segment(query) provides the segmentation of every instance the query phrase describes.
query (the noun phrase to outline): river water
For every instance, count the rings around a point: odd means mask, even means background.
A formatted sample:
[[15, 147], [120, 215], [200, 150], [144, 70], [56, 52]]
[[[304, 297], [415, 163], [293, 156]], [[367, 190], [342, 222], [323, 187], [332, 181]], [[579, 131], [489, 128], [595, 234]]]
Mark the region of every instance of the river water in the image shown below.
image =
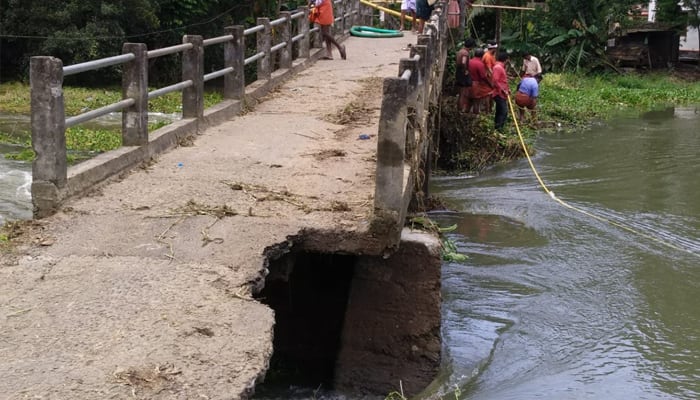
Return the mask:
[[[31, 163], [16, 161], [6, 159], [2, 154], [21, 151], [21, 147], [0, 143], [0, 226], [7, 220], [29, 219], [32, 215], [31, 208]], [[26, 135], [29, 130], [29, 116], [0, 113], [0, 132], [12, 135]]]
[[445, 398], [456, 398], [451, 390], [458, 388], [463, 399], [700, 399], [700, 179], [700, 114], [697, 108], [675, 108], [615, 120], [576, 134], [543, 135], [536, 141], [533, 161], [545, 183], [559, 198], [591, 214], [619, 225], [613, 225], [560, 205], [541, 190], [525, 159], [492, 169], [476, 177], [447, 177], [433, 180], [433, 192], [448, 201], [456, 211], [434, 213], [430, 216], [444, 226], [457, 223], [459, 228], [448, 236], [469, 259], [463, 263], [446, 263], [443, 267], [443, 336], [445, 352]]
[[31, 163], [16, 161], [6, 159], [2, 154], [8, 152], [20, 151], [19, 147], [0, 144], [0, 226], [4, 224], [6, 220], [14, 220], [29, 219], [32, 217], [31, 202]]
[[[32, 215], [31, 190], [31, 163], [9, 160], [2, 155], [4, 154], [22, 151], [20, 146], [0, 143], [0, 226], [7, 221], [15, 220], [30, 219]], [[0, 113], [0, 132], [18, 137], [29, 137], [31, 129], [29, 116], [17, 114]], [[122, 113], [110, 113], [82, 125], [89, 128], [102, 129], [106, 128], [119, 129], [122, 117]], [[149, 121], [157, 123], [164, 122], [171, 122], [181, 118], [180, 114], [149, 113]], [[92, 153], [80, 154], [82, 158], [90, 158]]]

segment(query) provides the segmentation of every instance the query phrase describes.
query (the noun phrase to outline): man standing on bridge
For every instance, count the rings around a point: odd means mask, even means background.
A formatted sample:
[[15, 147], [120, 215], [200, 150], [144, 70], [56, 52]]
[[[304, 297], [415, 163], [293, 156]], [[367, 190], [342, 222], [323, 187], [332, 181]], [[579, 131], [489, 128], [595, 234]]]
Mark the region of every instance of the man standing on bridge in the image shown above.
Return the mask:
[[333, 36], [331, 32], [331, 27], [334, 22], [334, 15], [331, 0], [311, 0], [309, 7], [311, 8], [309, 18], [311, 22], [319, 24], [322, 37], [326, 45], [327, 54], [320, 59], [333, 60], [332, 51], [332, 44], [336, 46], [343, 60], [346, 60], [346, 55], [345, 46], [338, 43]]
[[416, 12], [416, 0], [402, 0], [401, 5], [400, 28], [401, 31], [405, 30], [405, 24], [406, 14], [408, 14], [412, 19], [411, 25], [414, 32], [417, 30], [416, 17], [415, 10]]

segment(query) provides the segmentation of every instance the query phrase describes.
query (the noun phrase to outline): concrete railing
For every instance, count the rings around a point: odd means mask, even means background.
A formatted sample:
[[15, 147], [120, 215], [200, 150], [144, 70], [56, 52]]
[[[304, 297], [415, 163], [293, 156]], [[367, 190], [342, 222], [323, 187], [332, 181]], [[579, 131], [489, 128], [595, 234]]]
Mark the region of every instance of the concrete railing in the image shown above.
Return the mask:
[[[36, 155], [33, 165], [32, 200], [36, 219], [53, 214], [62, 201], [69, 197], [80, 194], [108, 178], [149, 160], [154, 156], [176, 146], [181, 139], [224, 121], [240, 113], [247, 102], [255, 101], [322, 55], [320, 35], [318, 27], [309, 30], [307, 6], [293, 12], [282, 12], [278, 19], [258, 18], [256, 26], [246, 29], [242, 26], [226, 27], [223, 36], [208, 39], [195, 35], [184, 35], [182, 44], [164, 48], [149, 50], [141, 43], [124, 43], [123, 54], [64, 67], [61, 59], [45, 56], [32, 57], [30, 64], [32, 145]], [[63, 77], [116, 65], [122, 65], [122, 100], [118, 102], [75, 116], [65, 116], [63, 89]], [[65, 133], [66, 129], [109, 113], [122, 112], [122, 147], [99, 155], [89, 160], [73, 166], [68, 165]], [[182, 120], [148, 133], [148, 100], [176, 91], [182, 91]], [[152, 91], [148, 90], [148, 60], [177, 53], [181, 53], [182, 62], [182, 81]], [[336, 36], [344, 37], [360, 17], [359, 0], [335, 0], [334, 4]], [[204, 109], [204, 82], [224, 78], [223, 94], [226, 100], [208, 109]], [[204, 57], [205, 47], [223, 45], [224, 68], [204, 74]], [[257, 80], [246, 86], [244, 68], [251, 64], [255, 65]], [[256, 53], [246, 58], [246, 40], [254, 34], [256, 42]]]
[[409, 204], [414, 194], [426, 191], [429, 168], [429, 154], [430, 140], [429, 136], [435, 115], [429, 112], [431, 105], [437, 105], [442, 88], [442, 81], [448, 46], [447, 12], [444, 2], [438, 2], [429, 22], [426, 23], [423, 33], [418, 36], [417, 45], [411, 47], [410, 57], [401, 59], [399, 65], [398, 76], [384, 79], [383, 94], [378, 131], [378, 139], [373, 229], [380, 233], [389, 235], [397, 244]]

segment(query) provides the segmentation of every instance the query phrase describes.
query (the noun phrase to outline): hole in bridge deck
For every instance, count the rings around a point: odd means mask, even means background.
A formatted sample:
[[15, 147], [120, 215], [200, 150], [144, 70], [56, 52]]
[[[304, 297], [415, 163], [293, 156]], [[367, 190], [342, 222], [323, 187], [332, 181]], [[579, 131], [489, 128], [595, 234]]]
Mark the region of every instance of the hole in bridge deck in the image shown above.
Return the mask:
[[336, 362], [340, 346], [341, 333], [356, 260], [355, 256], [299, 252], [287, 254], [276, 260], [271, 260], [264, 288], [255, 298], [274, 309], [275, 315], [274, 352], [264, 383], [257, 386], [255, 398], [286, 398], [291, 395], [290, 388], [300, 391], [304, 389], [315, 390], [320, 387], [324, 390], [332, 389]]

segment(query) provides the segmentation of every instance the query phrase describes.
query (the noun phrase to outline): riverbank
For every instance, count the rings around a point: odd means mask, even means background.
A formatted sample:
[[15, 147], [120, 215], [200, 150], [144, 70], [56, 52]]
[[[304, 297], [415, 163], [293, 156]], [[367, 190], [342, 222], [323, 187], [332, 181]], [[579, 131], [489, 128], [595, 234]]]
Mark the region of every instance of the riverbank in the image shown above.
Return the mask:
[[[700, 103], [700, 69], [686, 67], [682, 74], [654, 73], [638, 73], [593, 75], [548, 73], [540, 84], [540, 94], [537, 107], [537, 121], [519, 125], [527, 144], [539, 134], [580, 130], [596, 121], [605, 120], [622, 113], [635, 112], [639, 113], [674, 105], [691, 105]], [[447, 86], [442, 106], [437, 141], [439, 150], [438, 169], [452, 172], [478, 172], [489, 166], [524, 156], [512, 122], [508, 122], [505, 133], [494, 131], [492, 114], [475, 116], [458, 113], [455, 97]], [[515, 94], [517, 81], [511, 80], [511, 90]]]
[[608, 119], [621, 113], [630, 112], [644, 112], [668, 106], [698, 104], [700, 100], [700, 73], [696, 75], [688, 74], [682, 76], [665, 73], [656, 72], [644, 74], [632, 73], [624, 75], [610, 74], [592, 76], [572, 74], [546, 74], [540, 85], [540, 97], [538, 103], [538, 117], [540, 121], [536, 128], [546, 132], [548, 128], [576, 129], [589, 125], [592, 121]]

